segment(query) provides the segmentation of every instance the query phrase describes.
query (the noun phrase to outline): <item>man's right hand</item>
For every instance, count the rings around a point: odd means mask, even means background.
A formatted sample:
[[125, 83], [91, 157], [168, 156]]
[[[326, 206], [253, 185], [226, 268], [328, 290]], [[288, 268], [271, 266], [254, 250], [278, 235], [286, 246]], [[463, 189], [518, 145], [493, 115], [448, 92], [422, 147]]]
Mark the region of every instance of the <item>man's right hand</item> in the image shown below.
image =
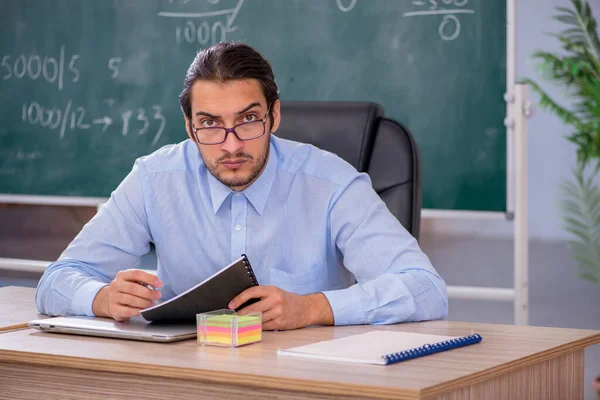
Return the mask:
[[92, 310], [95, 315], [101, 317], [110, 317], [118, 321], [126, 321], [135, 316], [140, 315], [140, 310], [153, 306], [153, 300], [157, 300], [161, 297], [161, 293], [157, 290], [153, 291], [140, 284], [140, 282], [159, 288], [162, 287], [162, 283], [156, 276], [140, 270], [131, 269], [118, 272], [115, 278], [109, 285], [104, 287], [99, 291], [94, 300], [92, 306]]

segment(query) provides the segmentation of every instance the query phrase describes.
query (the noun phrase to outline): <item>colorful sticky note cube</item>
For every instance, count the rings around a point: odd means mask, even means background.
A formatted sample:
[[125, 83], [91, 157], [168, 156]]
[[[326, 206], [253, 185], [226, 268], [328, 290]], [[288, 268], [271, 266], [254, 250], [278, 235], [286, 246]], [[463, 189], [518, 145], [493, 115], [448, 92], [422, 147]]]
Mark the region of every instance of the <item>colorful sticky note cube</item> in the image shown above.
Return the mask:
[[235, 347], [260, 341], [262, 340], [262, 312], [254, 313], [242, 316], [238, 315], [233, 310], [218, 310], [213, 312], [198, 314], [197, 316], [198, 342], [202, 344], [222, 346]]

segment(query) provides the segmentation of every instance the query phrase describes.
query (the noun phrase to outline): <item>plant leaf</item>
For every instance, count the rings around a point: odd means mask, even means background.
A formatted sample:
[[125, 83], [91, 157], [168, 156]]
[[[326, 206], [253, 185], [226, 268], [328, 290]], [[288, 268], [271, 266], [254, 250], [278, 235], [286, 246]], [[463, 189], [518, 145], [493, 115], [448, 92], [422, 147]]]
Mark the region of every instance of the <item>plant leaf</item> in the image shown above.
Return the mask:
[[600, 284], [600, 279], [595, 276], [591, 275], [592, 274], [580, 272], [579, 275], [580, 277], [591, 281], [592, 282], [596, 284]]
[[559, 184], [561, 196], [559, 204], [562, 211], [562, 219], [565, 230], [573, 235], [573, 240], [567, 242], [572, 258], [576, 261], [580, 276], [591, 277], [595, 277], [599, 283], [600, 281], [600, 189], [595, 182], [598, 175], [598, 167], [591, 170], [584, 164], [579, 164], [573, 171], [573, 180], [562, 180]]
[[565, 138], [576, 146], [577, 166], [572, 172], [572, 178], [559, 182], [560, 198], [558, 204], [564, 229], [571, 234], [573, 239], [569, 241], [569, 250], [578, 267], [579, 276], [600, 285], [600, 189], [595, 182], [600, 170], [600, 39], [598, 33], [598, 25], [593, 15], [589, 0], [570, 0], [570, 7], [556, 7], [555, 19], [563, 25], [559, 34], [549, 34], [559, 40], [560, 52], [536, 51], [531, 58], [537, 61], [537, 70], [544, 79], [559, 84], [565, 91], [564, 102], [568, 107], [561, 105], [551, 97], [537, 83], [530, 79], [524, 80], [539, 97], [539, 107], [554, 114], [573, 129]]

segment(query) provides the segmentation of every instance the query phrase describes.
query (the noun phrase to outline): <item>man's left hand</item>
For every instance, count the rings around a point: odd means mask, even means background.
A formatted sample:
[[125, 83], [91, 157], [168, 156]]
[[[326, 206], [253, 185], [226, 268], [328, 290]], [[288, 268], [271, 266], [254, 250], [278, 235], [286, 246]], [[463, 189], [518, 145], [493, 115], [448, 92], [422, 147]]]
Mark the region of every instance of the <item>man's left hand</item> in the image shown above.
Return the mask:
[[263, 330], [284, 330], [301, 328], [311, 325], [333, 325], [334, 321], [332, 310], [326, 297], [321, 293], [305, 295], [299, 295], [286, 291], [274, 286], [256, 286], [247, 289], [234, 298], [229, 304], [229, 309], [235, 309], [250, 299], [261, 299], [239, 311], [239, 316], [254, 312], [262, 312]]

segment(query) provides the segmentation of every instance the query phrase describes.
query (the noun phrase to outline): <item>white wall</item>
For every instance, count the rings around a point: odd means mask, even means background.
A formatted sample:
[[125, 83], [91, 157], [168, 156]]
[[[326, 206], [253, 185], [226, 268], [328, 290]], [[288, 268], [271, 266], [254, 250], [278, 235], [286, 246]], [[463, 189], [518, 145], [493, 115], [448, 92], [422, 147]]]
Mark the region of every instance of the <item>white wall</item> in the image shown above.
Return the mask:
[[[563, 240], [569, 237], [563, 229], [557, 204], [559, 196], [558, 183], [561, 178], [570, 177], [570, 172], [576, 162], [575, 146], [564, 138], [571, 131], [560, 120], [551, 114], [538, 108], [529, 122], [528, 149], [529, 232], [532, 239], [549, 240]], [[563, 104], [568, 104], [563, 89], [541, 79], [531, 55], [537, 50], [555, 51], [559, 50], [558, 41], [544, 33], [558, 33], [565, 25], [551, 18], [557, 13], [554, 8], [558, 6], [570, 7], [570, 0], [517, 0], [517, 47], [516, 51], [517, 69], [517, 79], [528, 77], [537, 81], [556, 100]], [[457, 234], [471, 236], [512, 237], [512, 222], [498, 221], [424, 220], [423, 231], [434, 234], [439, 233]], [[590, 0], [595, 17], [600, 23], [600, 0]], [[537, 104], [537, 96], [531, 93], [530, 99]]]

